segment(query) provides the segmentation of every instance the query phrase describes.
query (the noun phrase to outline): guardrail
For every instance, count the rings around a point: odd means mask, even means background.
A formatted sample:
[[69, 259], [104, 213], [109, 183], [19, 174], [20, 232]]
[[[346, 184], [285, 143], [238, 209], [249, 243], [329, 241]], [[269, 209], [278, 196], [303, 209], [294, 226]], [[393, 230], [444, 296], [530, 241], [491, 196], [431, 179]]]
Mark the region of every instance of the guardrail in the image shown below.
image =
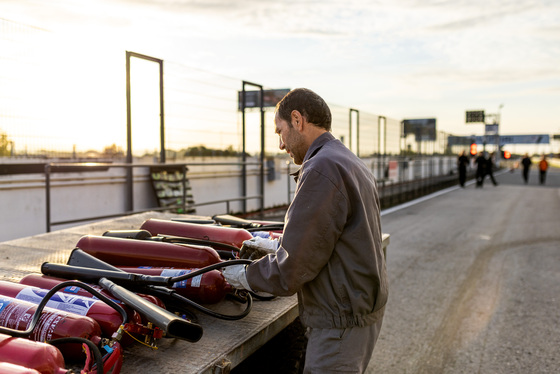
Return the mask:
[[[186, 212], [187, 204], [187, 175], [188, 166], [244, 166], [253, 165], [262, 166], [260, 162], [238, 162], [236, 163], [184, 163], [162, 164], [94, 163], [48, 163], [44, 165], [45, 183], [46, 205], [46, 231], [51, 232], [52, 226], [90, 221], [95, 220], [119, 217], [119, 216], [136, 214], [148, 211], [163, 211], [175, 208], [179, 208], [180, 206], [155, 207], [150, 209], [134, 210], [133, 205], [134, 192], [132, 180], [132, 170], [135, 168], [161, 166], [168, 166], [181, 167], [183, 171], [182, 188], [183, 193], [182, 200], [182, 209]], [[51, 218], [51, 174], [57, 172], [102, 171], [111, 168], [122, 168], [127, 169], [127, 181], [126, 185], [128, 202], [126, 211], [108, 215], [95, 216], [69, 220], [53, 222]], [[260, 212], [264, 212], [264, 194], [252, 196], [245, 196], [234, 198], [211, 201], [195, 204], [190, 204], [189, 207], [193, 207], [225, 203], [228, 213], [230, 210], [230, 202], [235, 201], [245, 201], [253, 199], [261, 199]], [[264, 169], [260, 167], [260, 180], [263, 181]], [[242, 178], [245, 180], [247, 175], [246, 166], [243, 170]], [[261, 186], [261, 191], [264, 191], [264, 186]]]
[[[249, 173], [243, 174], [240, 166], [242, 162], [209, 162], [155, 163], [138, 163], [134, 164], [105, 162], [53, 162], [29, 165], [5, 164], [0, 168], [3, 175], [33, 173], [44, 173], [44, 178], [35, 180], [39, 187], [44, 183], [45, 209], [45, 224], [47, 233], [55, 226], [98, 220], [150, 211], [164, 211], [175, 208], [203, 207], [222, 203], [228, 213], [234, 213], [231, 208], [235, 210], [242, 206], [239, 202], [259, 200], [260, 203], [251, 204], [251, 212], [240, 211], [236, 214], [263, 215], [265, 209], [264, 186], [261, 181], [265, 179], [257, 166], [249, 169]], [[384, 167], [380, 168], [375, 158], [363, 159], [373, 172], [382, 176], [378, 179], [379, 191], [382, 208], [386, 208], [415, 198], [456, 183], [457, 177], [454, 167], [454, 158], [450, 157], [435, 159], [412, 159], [407, 157], [394, 159]], [[189, 176], [182, 172], [183, 180], [177, 178], [177, 184], [183, 183], [183, 189], [177, 196], [177, 206], [167, 207], [160, 207], [152, 201], [146, 172], [132, 173], [133, 168], [162, 167], [172, 167], [185, 171], [192, 166], [196, 172], [189, 171]], [[222, 166], [219, 170], [236, 169], [239, 173], [216, 174], [226, 178], [232, 178], [229, 183], [253, 175], [257, 184], [247, 195], [240, 191], [231, 196], [207, 193], [202, 195], [204, 200], [194, 203], [191, 196], [186, 196], [187, 186], [193, 186], [193, 179], [200, 190], [207, 182], [214, 187], [214, 182], [206, 179], [208, 173], [196, 174], [197, 167]], [[67, 210], [74, 211], [73, 215], [60, 216], [58, 221], [53, 221], [61, 195], [66, 197], [66, 192], [58, 187], [74, 187], [79, 183], [87, 186], [96, 184], [103, 188], [114, 184], [108, 191], [109, 200], [99, 200], [99, 209], [90, 210], [90, 216], [80, 217], [80, 211], [87, 210], [76, 204], [76, 194], [69, 196]], [[282, 176], [279, 180], [287, 181], [288, 200], [280, 199], [282, 188], [278, 183], [270, 185], [270, 179], [266, 185], [268, 196], [267, 202], [268, 208], [281, 210], [287, 207], [293, 195], [293, 180], [289, 177], [290, 163], [278, 170]], [[73, 181], [62, 178], [53, 178], [54, 173], [79, 173], [81, 172], [103, 172], [101, 178], [80, 175], [71, 177]], [[93, 206], [103, 193], [96, 188], [92, 190], [99, 198], [85, 202], [85, 206]], [[107, 171], [112, 168], [127, 169], [126, 173], [113, 173]], [[244, 164], [261, 166], [260, 162], [252, 160]], [[142, 206], [135, 209], [133, 202]], [[39, 217], [39, 227], [43, 225]], [[53, 204], [53, 198], [58, 199]]]

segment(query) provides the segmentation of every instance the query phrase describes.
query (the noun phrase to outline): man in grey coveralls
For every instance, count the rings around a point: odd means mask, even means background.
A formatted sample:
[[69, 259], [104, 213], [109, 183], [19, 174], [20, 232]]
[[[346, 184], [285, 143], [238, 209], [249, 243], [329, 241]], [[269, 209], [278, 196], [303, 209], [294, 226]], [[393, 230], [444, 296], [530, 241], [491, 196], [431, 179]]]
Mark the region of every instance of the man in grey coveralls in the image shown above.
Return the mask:
[[379, 201], [376, 182], [372, 173], [364, 163], [331, 134], [331, 112], [324, 100], [309, 89], [294, 89], [277, 104], [275, 122], [280, 141], [279, 148], [285, 150], [301, 168], [295, 174], [297, 185], [294, 197], [286, 213], [284, 233], [277, 246], [263, 245], [260, 258], [248, 266], [240, 265], [224, 268], [223, 273], [227, 281], [235, 287], [267, 292], [279, 296], [290, 296], [297, 292], [300, 318], [307, 331], [308, 340], [304, 373], [362, 373], [366, 369], [378, 337], [388, 296], [388, 288], [385, 259], [382, 251]]

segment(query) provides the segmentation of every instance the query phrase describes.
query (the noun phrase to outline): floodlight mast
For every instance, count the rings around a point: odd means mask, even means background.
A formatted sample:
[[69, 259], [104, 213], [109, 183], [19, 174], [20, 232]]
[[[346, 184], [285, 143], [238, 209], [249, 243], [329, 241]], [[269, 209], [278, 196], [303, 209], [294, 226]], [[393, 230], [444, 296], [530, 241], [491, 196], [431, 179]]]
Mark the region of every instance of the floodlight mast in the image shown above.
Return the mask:
[[[466, 111], [466, 123], [481, 123], [485, 125], [485, 128], [483, 140], [483, 152], [485, 152], [486, 142], [487, 129], [486, 125], [493, 125], [494, 129], [493, 134], [495, 142], [495, 145], [497, 152], [495, 152], [496, 158], [497, 163], [499, 159], [500, 141], [499, 131], [499, 127], [501, 120], [501, 110], [505, 104], [500, 104], [498, 110], [498, 114], [485, 114], [485, 110], [476, 110]], [[494, 123], [487, 123], [487, 119], [492, 119]]]

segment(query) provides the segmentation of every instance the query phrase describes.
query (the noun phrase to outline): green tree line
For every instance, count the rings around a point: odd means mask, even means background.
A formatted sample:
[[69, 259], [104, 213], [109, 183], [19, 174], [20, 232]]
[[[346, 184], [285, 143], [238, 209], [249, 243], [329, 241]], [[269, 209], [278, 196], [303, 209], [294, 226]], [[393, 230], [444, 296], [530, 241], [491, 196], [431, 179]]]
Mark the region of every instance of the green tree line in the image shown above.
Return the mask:
[[0, 156], [9, 156], [10, 154], [10, 141], [7, 134], [1, 131], [0, 132]]

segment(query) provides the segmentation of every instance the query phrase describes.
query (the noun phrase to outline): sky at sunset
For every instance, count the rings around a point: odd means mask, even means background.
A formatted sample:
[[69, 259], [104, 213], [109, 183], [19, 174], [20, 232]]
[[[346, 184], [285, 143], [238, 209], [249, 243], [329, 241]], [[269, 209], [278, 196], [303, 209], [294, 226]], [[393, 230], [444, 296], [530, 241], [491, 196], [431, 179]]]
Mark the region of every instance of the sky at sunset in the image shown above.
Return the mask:
[[[47, 30], [53, 35], [59, 35], [69, 59], [79, 55], [88, 77], [81, 77], [91, 86], [90, 95], [115, 95], [115, 110], [122, 107], [123, 73], [115, 74], [107, 67], [122, 63], [126, 49], [220, 74], [277, 88], [308, 87], [320, 94], [327, 102], [397, 119], [414, 118], [437, 118], [438, 129], [458, 135], [483, 134], [483, 125], [465, 124], [465, 110], [483, 109], [487, 114], [501, 114], [500, 134], [560, 134], [560, 2], [556, 0], [297, 0], [48, 0], [0, 0], [0, 18]], [[45, 64], [57, 64], [47, 57]], [[63, 90], [66, 83], [57, 83]], [[82, 115], [85, 109], [76, 107]], [[107, 82], [96, 88], [96, 83]]]

